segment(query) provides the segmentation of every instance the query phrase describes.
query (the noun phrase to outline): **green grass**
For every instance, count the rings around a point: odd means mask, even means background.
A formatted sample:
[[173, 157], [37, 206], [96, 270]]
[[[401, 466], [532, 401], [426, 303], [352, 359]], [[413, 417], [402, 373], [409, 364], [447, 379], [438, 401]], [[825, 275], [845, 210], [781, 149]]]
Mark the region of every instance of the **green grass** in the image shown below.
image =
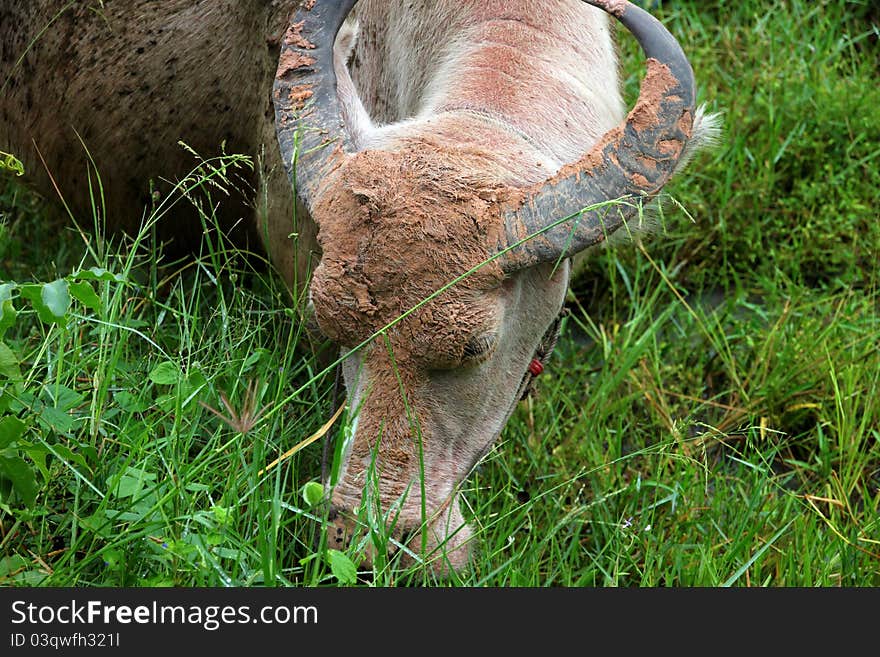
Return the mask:
[[[597, 253], [571, 293], [562, 338], [534, 396], [521, 404], [498, 442], [464, 486], [466, 513], [477, 529], [478, 548], [472, 568], [443, 582], [419, 566], [402, 570], [395, 555], [357, 573], [357, 585], [601, 586], [880, 586], [880, 291], [878, 287], [880, 168], [880, 14], [867, 2], [675, 2], [658, 12], [691, 56], [703, 100], [724, 113], [724, 141], [666, 189], [679, 204], [666, 203], [662, 229], [642, 244]], [[322, 518], [299, 494], [303, 485], [320, 477], [320, 440], [263, 473], [273, 460], [319, 430], [333, 413], [332, 379], [312, 355], [297, 310], [274, 275], [215, 240], [195, 260], [171, 263], [144, 242], [115, 240], [91, 255], [83, 235], [50, 219], [42, 206], [9, 180], [0, 199], [0, 281], [14, 281], [16, 315], [0, 333], [0, 500], [0, 585], [335, 585], [352, 581], [347, 562], [315, 546]], [[52, 305], [18, 296], [58, 280], [66, 282], [72, 304], [53, 320]], [[631, 91], [642, 66], [629, 39], [623, 44]], [[97, 264], [119, 277], [77, 274]], [[344, 432], [345, 416], [330, 431]]]

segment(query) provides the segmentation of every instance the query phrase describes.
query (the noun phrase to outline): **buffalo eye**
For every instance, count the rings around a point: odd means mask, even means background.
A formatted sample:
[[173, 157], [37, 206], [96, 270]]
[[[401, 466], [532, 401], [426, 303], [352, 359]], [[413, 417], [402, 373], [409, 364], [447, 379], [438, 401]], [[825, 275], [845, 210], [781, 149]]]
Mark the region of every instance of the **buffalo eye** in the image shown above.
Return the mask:
[[476, 364], [485, 360], [491, 356], [495, 349], [497, 344], [497, 336], [492, 332], [473, 336], [465, 344], [462, 354], [462, 363], [465, 365]]

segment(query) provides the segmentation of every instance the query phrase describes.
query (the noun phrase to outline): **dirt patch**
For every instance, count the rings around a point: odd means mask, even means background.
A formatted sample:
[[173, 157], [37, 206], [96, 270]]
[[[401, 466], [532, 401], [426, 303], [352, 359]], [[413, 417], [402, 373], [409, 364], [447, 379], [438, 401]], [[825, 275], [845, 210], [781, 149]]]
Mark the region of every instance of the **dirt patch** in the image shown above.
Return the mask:
[[302, 31], [305, 21], [299, 21], [301, 22], [291, 24], [284, 35], [283, 43], [290, 46], [305, 49], [316, 49], [315, 45], [302, 35]]
[[[493, 252], [488, 245], [496, 245], [504, 232], [498, 202], [507, 188], [480, 179], [487, 167], [479, 156], [444, 148], [438, 144], [419, 138], [396, 152], [363, 151], [348, 158], [324, 186], [324, 192], [318, 199], [312, 212], [320, 227], [319, 238], [324, 256], [311, 286], [319, 322], [332, 338], [344, 344], [357, 343], [458, 276], [486, 260]], [[498, 265], [491, 262], [458, 287], [462, 289], [486, 289], [504, 278]], [[445, 301], [447, 316], [457, 305], [449, 299], [458, 293], [450, 290]], [[468, 323], [459, 313], [454, 324]]]
[[280, 55], [276, 78], [284, 79], [296, 70], [313, 66], [316, 61], [314, 58], [304, 54], [295, 50], [286, 50]]
[[[658, 127], [662, 122], [659, 114], [664, 98], [673, 101], [680, 101], [679, 97], [669, 96], [669, 91], [678, 86], [679, 82], [666, 65], [654, 58], [646, 59], [647, 72], [641, 84], [639, 98], [627, 120], [638, 133]], [[688, 130], [685, 137], [690, 136]]]

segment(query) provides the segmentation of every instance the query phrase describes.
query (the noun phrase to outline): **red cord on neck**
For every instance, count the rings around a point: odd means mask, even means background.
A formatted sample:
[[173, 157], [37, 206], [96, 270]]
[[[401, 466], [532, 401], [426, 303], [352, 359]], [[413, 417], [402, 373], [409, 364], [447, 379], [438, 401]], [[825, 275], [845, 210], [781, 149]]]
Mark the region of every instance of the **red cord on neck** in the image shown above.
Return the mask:
[[540, 375], [543, 371], [544, 367], [540, 360], [533, 358], [529, 365], [528, 369], [531, 374], [536, 377]]

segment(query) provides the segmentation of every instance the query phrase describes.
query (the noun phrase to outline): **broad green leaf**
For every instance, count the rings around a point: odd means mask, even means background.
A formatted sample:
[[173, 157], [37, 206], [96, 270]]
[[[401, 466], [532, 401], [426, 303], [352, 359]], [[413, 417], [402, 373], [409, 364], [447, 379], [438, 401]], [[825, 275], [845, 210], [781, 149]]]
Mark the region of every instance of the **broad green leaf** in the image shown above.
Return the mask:
[[112, 522], [109, 522], [107, 518], [103, 512], [96, 512], [95, 514], [79, 518], [78, 523], [80, 527], [87, 531], [95, 534], [101, 538], [109, 538], [112, 528]]
[[114, 282], [124, 282], [125, 280], [124, 276], [117, 274], [115, 274], [105, 269], [98, 267], [92, 267], [89, 269], [73, 273], [68, 277], [71, 279], [80, 281], [85, 280], [96, 280]]
[[342, 552], [334, 549], [327, 550], [327, 559], [334, 577], [342, 584], [346, 584], [350, 585], [355, 584], [357, 580], [356, 573], [356, 567], [349, 557]]
[[324, 496], [324, 486], [318, 482], [310, 481], [303, 486], [300, 493], [308, 506], [314, 506], [320, 503]]
[[41, 397], [50, 400], [52, 406], [62, 410], [69, 410], [78, 406], [84, 401], [85, 397], [83, 394], [64, 385], [58, 384], [53, 384], [44, 386]]
[[12, 326], [16, 320], [17, 312], [13, 304], [12, 293], [14, 287], [11, 283], [0, 284], [0, 338], [2, 338], [8, 328]]
[[175, 556], [183, 558], [189, 561], [193, 560], [191, 558], [196, 556], [198, 552], [198, 548], [196, 546], [181, 540], [175, 540], [173, 541], [168, 541], [166, 549]]
[[10, 577], [10, 583], [21, 586], [34, 588], [39, 586], [45, 582], [49, 576], [46, 572], [40, 570], [33, 569], [18, 573]]
[[108, 489], [117, 497], [126, 497], [133, 498], [138, 497], [148, 483], [153, 483], [156, 479], [156, 474], [147, 472], [133, 468], [126, 468], [125, 472], [112, 475], [108, 480]]
[[17, 313], [11, 301], [7, 301], [5, 302], [0, 302], [0, 339], [4, 336], [6, 332], [15, 322], [17, 315]]
[[268, 354], [267, 350], [263, 349], [256, 349], [247, 356], [243, 362], [241, 372], [248, 372], [252, 367]]
[[101, 314], [103, 310], [101, 300], [95, 292], [91, 284], [85, 281], [69, 282], [69, 289], [70, 295], [79, 301], [84, 305], [97, 313]]
[[150, 372], [149, 376], [150, 380], [159, 385], [172, 385], [177, 383], [180, 375], [180, 370], [173, 362], [166, 361], [159, 364]]
[[124, 475], [118, 479], [117, 486], [112, 490], [117, 497], [134, 497], [139, 494], [143, 487], [143, 481], [137, 478], [126, 475]]
[[[98, 451], [93, 445], [80, 443], [79, 446], [79, 453], [81, 453], [87, 464], [90, 463], [98, 463]], [[90, 469], [92, 467], [86, 466]]]
[[208, 380], [201, 370], [194, 368], [187, 376], [186, 383], [193, 390], [200, 388], [208, 384]]
[[48, 448], [42, 444], [33, 444], [27, 443], [19, 446], [19, 451], [29, 457], [41, 474], [43, 479], [44, 483], [48, 483], [51, 478], [47, 462], [50, 452]]
[[28, 508], [33, 508], [35, 502], [38, 489], [32, 468], [21, 458], [17, 456], [4, 455], [0, 455], [0, 477], [5, 478], [11, 482], [14, 489]]
[[176, 394], [164, 394], [156, 397], [153, 403], [153, 405], [165, 413], [175, 412], [177, 409], [177, 398]]
[[0, 582], [4, 578], [8, 577], [10, 574], [25, 569], [30, 565], [30, 561], [18, 554], [14, 554], [14, 555], [0, 559]]
[[150, 408], [151, 402], [133, 394], [125, 390], [121, 390], [113, 393], [114, 403], [128, 413], [135, 413], [143, 412]]
[[59, 458], [75, 466], [79, 466], [84, 469], [90, 470], [85, 458], [82, 454], [72, 451], [68, 446], [61, 444], [52, 444], [51, 448]]
[[71, 299], [69, 293], [69, 284], [65, 279], [60, 279], [53, 282], [49, 283], [43, 285], [41, 291], [41, 300], [56, 319], [63, 319], [67, 312], [71, 304]]
[[29, 284], [20, 286], [21, 295], [30, 301], [42, 322], [47, 323], [54, 323], [63, 325], [71, 303], [71, 299], [68, 290], [68, 284], [66, 280], [60, 279], [51, 283], [43, 284]]
[[115, 522], [134, 522], [136, 523], [151, 520], [157, 513], [147, 505], [137, 504], [127, 508], [133, 509], [129, 511], [113, 510], [106, 510], [105, 514]]
[[12, 416], [0, 418], [0, 450], [4, 449], [22, 437], [26, 428], [25, 423], [16, 417]]
[[229, 524], [234, 518], [234, 507], [215, 506], [212, 507], [212, 512], [216, 521], [222, 525]]
[[7, 346], [2, 342], [0, 342], [0, 380], [7, 379], [13, 382], [20, 382], [22, 378], [19, 367], [19, 360], [15, 353]]
[[203, 373], [198, 369], [193, 369], [182, 383], [179, 389], [179, 393], [182, 399], [182, 406], [186, 407], [197, 397], [199, 393], [208, 383], [207, 379]]
[[66, 434], [71, 432], [76, 426], [77, 420], [62, 409], [48, 406], [44, 406], [39, 412], [37, 417], [40, 424], [59, 433]]
[[118, 569], [124, 561], [124, 554], [122, 550], [116, 549], [106, 549], [102, 555], [105, 567], [112, 570]]

